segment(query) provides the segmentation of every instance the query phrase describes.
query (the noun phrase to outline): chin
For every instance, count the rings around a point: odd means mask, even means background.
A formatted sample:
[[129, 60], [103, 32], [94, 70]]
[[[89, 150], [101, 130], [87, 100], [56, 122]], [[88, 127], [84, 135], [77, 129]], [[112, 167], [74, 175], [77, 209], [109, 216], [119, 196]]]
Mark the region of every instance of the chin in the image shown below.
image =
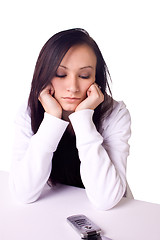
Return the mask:
[[64, 111], [69, 112], [75, 112], [75, 109], [77, 108], [72, 109], [74, 108], [63, 108]]
[[77, 106], [65, 106], [63, 107], [62, 105], [63, 110], [66, 111], [71, 112], [75, 112], [75, 110]]

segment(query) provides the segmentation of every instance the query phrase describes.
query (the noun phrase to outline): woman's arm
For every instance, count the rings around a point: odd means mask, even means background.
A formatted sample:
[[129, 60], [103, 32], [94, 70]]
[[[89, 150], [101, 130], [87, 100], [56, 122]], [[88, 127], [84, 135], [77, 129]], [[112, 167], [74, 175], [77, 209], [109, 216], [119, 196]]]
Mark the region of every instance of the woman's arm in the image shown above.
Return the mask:
[[44, 114], [44, 118], [36, 134], [34, 136], [31, 127], [31, 122], [29, 114], [26, 105], [20, 109], [15, 122], [15, 137], [13, 151], [13, 156], [10, 174], [10, 188], [12, 193], [18, 200], [22, 202], [29, 203], [35, 201], [40, 195], [42, 190], [50, 175], [53, 153], [56, 149], [59, 142], [68, 124], [68, 123], [47, 113]]
[[127, 157], [129, 153], [129, 149], [128, 140], [130, 136], [130, 116], [128, 111], [123, 103], [117, 103], [112, 113], [109, 118], [104, 120], [102, 127], [101, 135], [97, 130], [92, 120], [93, 110], [84, 110], [78, 111], [70, 115], [70, 119], [76, 135], [77, 145], [81, 162], [81, 175], [84, 186], [85, 186], [88, 197], [92, 203], [100, 209], [106, 210], [111, 208], [117, 204], [121, 199], [123, 197], [126, 190], [126, 167]]

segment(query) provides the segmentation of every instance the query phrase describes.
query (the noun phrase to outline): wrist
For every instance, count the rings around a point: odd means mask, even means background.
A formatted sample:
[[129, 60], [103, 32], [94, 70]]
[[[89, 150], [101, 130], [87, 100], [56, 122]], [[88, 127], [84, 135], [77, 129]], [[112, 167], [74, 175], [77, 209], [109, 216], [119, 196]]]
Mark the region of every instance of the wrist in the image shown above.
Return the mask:
[[62, 117], [62, 112], [48, 111], [45, 112], [57, 118], [61, 119]]

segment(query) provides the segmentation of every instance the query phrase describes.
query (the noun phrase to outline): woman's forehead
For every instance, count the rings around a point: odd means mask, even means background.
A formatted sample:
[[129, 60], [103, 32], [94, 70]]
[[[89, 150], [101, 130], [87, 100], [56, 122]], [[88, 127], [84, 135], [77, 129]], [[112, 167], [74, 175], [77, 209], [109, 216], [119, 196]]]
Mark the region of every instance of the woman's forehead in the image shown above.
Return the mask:
[[75, 66], [76, 66], [82, 69], [83, 68], [89, 67], [91, 68], [95, 68], [96, 66], [97, 59], [95, 54], [91, 47], [85, 44], [81, 45], [76, 45], [70, 48], [63, 58], [60, 64], [60, 66], [62, 66], [66, 68], [67, 69], [69, 69]]

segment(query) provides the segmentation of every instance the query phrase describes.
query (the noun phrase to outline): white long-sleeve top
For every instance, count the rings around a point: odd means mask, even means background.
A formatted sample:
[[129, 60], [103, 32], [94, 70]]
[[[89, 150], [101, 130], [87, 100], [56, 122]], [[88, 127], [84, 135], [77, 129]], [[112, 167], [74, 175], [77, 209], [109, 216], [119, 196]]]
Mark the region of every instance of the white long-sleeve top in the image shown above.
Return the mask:
[[[90, 201], [98, 208], [104, 210], [110, 209], [117, 204], [126, 193], [127, 188], [126, 173], [126, 169], [127, 157], [129, 153], [129, 146], [128, 141], [130, 137], [130, 115], [124, 103], [114, 101], [114, 107], [112, 112], [109, 117], [105, 117], [98, 133], [92, 119], [94, 111], [88, 109], [79, 111], [72, 113], [69, 117], [76, 136], [76, 144], [81, 162], [80, 171], [82, 181], [85, 187], [86, 193]], [[69, 123], [61, 119], [55, 117], [49, 114], [45, 113], [41, 124], [36, 134], [33, 134], [31, 127], [31, 119], [27, 105], [23, 105], [16, 117], [15, 126], [15, 138], [13, 150], [13, 156], [9, 182], [12, 194], [20, 201], [26, 203], [30, 203], [35, 201], [39, 198], [44, 186], [48, 180], [51, 172], [53, 155], [57, 148], [59, 142]]]

